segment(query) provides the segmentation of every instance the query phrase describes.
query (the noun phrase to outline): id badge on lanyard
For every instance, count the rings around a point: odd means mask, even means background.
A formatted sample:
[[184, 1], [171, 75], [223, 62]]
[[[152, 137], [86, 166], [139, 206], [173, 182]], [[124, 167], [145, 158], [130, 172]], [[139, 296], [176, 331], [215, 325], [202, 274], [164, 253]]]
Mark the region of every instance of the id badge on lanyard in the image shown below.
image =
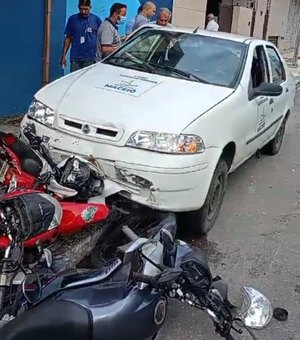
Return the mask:
[[[86, 39], [86, 32], [90, 31], [89, 30], [89, 18], [87, 18], [87, 25], [85, 26], [84, 35], [81, 35], [80, 40], [80, 44], [84, 44]], [[84, 25], [83, 21], [81, 21], [82, 25], [83, 28], [84, 26]]]

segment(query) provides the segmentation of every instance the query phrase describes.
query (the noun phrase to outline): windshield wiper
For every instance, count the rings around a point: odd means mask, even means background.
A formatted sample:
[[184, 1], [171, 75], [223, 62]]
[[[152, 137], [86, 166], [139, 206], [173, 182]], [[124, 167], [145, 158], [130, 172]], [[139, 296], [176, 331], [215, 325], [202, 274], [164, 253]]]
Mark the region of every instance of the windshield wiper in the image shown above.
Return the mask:
[[168, 70], [186, 79], [193, 79], [198, 81], [199, 82], [207, 84], [211, 84], [208, 81], [189, 72], [178, 69], [168, 65], [161, 64], [157, 64], [152, 62], [148, 62], [148, 64], [154, 67], [160, 68], [163, 69]]
[[139, 68], [146, 71], [151, 73], [154, 72], [154, 68], [147, 63], [141, 62], [143, 61], [138, 61], [138, 59], [129, 57], [118, 57], [114, 56], [116, 57], [111, 57], [110, 60], [107, 60], [106, 63], [112, 64], [118, 66], [125, 67], [127, 67], [123, 65], [119, 63], [120, 64], [116, 64], [113, 60], [117, 61], [126, 62], [130, 62], [136, 67], [134, 68]]

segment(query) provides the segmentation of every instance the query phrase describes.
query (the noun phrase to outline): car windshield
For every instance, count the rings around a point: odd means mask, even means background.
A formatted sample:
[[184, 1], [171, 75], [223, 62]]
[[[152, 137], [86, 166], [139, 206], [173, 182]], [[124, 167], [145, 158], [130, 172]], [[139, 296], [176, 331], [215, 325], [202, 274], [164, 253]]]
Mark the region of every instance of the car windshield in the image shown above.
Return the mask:
[[117, 51], [103, 61], [103, 63], [119, 66], [124, 68], [135, 69], [151, 73], [205, 83], [229, 87], [234, 87], [241, 69], [246, 45], [238, 42], [218, 38], [203, 36], [196, 34], [149, 29], [140, 33]]

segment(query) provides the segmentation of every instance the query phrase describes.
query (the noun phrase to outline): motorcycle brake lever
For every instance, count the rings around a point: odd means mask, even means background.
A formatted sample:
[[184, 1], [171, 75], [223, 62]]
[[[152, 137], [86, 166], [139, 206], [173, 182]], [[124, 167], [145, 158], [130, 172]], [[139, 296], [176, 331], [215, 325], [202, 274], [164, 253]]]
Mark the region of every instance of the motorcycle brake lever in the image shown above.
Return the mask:
[[242, 334], [244, 332], [240, 329], [236, 328], [232, 325], [231, 324], [231, 329], [238, 333], [238, 334]]

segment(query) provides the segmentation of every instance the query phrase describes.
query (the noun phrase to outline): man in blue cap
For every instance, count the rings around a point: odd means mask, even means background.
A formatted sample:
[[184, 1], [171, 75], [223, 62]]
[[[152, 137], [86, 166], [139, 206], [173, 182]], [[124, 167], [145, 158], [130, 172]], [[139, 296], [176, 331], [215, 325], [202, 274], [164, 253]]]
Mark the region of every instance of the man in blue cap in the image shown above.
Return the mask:
[[65, 37], [62, 55], [60, 63], [61, 63], [62, 67], [66, 67], [66, 55], [71, 45], [70, 60], [71, 64], [70, 69], [71, 72], [81, 69], [95, 63], [96, 59], [97, 32], [101, 22], [99, 17], [91, 13], [91, 0], [79, 0], [78, 6], [79, 10], [79, 13], [71, 16], [68, 20], [65, 30]]

